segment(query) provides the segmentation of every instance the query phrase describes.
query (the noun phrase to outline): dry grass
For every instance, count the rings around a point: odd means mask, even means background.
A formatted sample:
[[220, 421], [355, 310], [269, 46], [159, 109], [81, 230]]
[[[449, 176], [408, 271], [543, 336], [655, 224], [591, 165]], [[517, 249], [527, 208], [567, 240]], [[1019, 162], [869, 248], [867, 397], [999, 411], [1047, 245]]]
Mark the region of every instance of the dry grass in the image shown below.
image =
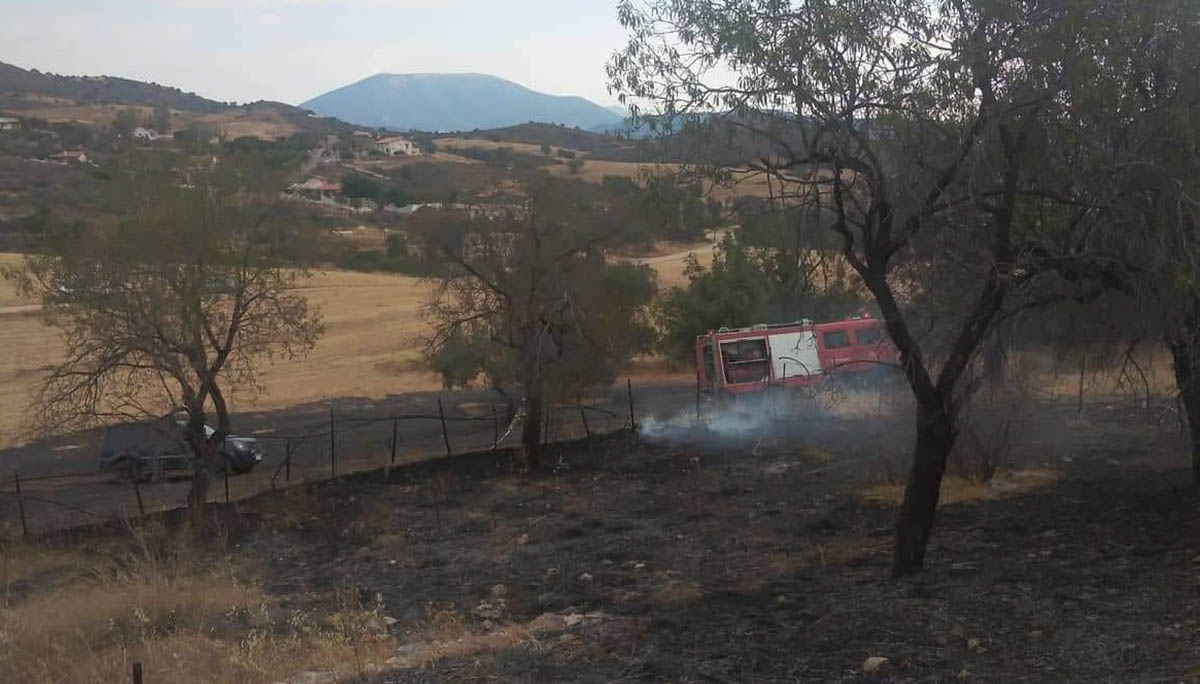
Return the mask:
[[[1045, 468], [1032, 468], [1000, 473], [985, 484], [969, 478], [951, 475], [943, 478], [939, 506], [951, 505], [1004, 499], [1050, 487], [1059, 480], [1059, 472]], [[880, 483], [859, 492], [860, 497], [867, 502], [891, 506], [899, 506], [903, 499], [905, 485], [901, 483]]]
[[139, 544], [64, 551], [19, 546], [3, 549], [4, 592], [0, 604], [0, 653], [0, 681], [34, 684], [45, 682], [126, 682], [133, 662], [143, 662], [147, 681], [176, 682], [273, 682], [305, 672], [329, 672], [344, 676], [360, 674], [394, 648], [394, 642], [378, 625], [377, 608], [363, 607], [346, 600], [327, 612], [286, 610], [253, 583], [240, 580], [231, 555], [214, 561], [191, 552], [179, 541], [168, 541], [161, 528], [133, 530]]
[[[459, 150], [473, 148], [478, 148], [486, 150], [493, 150], [501, 148], [510, 148], [515, 153], [536, 156], [543, 156], [541, 146], [536, 144], [502, 141], [495, 141], [483, 138], [443, 138], [434, 140], [439, 149]], [[569, 148], [551, 146], [552, 156], [556, 156], [560, 150], [566, 149], [581, 154], [585, 153]]]

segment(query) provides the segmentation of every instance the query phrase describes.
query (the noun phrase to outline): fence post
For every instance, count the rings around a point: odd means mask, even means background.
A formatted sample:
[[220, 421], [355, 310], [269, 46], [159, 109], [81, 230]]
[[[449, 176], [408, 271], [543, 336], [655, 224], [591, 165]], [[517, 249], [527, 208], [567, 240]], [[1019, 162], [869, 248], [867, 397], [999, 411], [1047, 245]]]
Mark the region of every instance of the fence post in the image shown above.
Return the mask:
[[583, 405], [580, 393], [577, 393], [577, 403], [586, 438], [590, 439], [591, 435], [586, 415], [586, 412]]
[[635, 444], [638, 443], [638, 436], [634, 408], [634, 403], [631, 379], [627, 377], [627, 390], [629, 405], [629, 410], [631, 430], [634, 438]]
[[398, 418], [393, 418], [393, 426], [391, 442], [390, 464], [394, 465], [396, 456], [397, 440], [397, 430]]
[[444, 411], [443, 403], [441, 397], [438, 397], [438, 409], [446, 452], [447, 456], [451, 456], [452, 453], [449, 441]]
[[143, 684], [143, 677], [142, 664], [139, 662], [134, 662], [132, 668], [132, 678], [133, 684]]
[[22, 529], [23, 537], [28, 537], [28, 529], [23, 495], [22, 495], [19, 474], [14, 473], [14, 480], [16, 492], [18, 499], [19, 511]]
[[288, 438], [286, 442], [285, 451], [285, 480], [290, 483], [290, 469], [293, 451], [293, 447], [291, 438]]
[[493, 429], [493, 439], [492, 450], [494, 451], [498, 448], [499, 432], [499, 419], [496, 405], [492, 402], [491, 409], [492, 407]]
[[224, 488], [225, 502], [228, 503], [230, 502], [229, 484], [229, 478], [228, 465], [226, 465], [223, 480], [224, 478]]
[[133, 483], [140, 516], [144, 517], [145, 513], [143, 499], [140, 492], [140, 469], [135, 469], [133, 476]]
[[330, 453], [331, 479], [336, 479], [336, 458], [335, 435], [334, 431], [335, 427], [333, 408], [333, 402], [331, 398], [330, 403], [330, 419], [329, 423], [330, 433]]
[[1086, 364], [1086, 356], [1081, 354], [1080, 364], [1078, 386], [1077, 410], [1077, 414], [1081, 419], [1083, 412], [1084, 379]]

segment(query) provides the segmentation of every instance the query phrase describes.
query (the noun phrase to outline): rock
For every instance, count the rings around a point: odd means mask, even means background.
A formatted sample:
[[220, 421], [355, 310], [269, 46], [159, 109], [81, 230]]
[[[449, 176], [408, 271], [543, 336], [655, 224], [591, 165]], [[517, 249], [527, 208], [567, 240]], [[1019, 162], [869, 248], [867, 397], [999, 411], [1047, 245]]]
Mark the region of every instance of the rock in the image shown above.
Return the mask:
[[498, 583], [493, 586], [490, 591], [492, 596], [497, 597], [503, 597], [507, 595], [508, 591], [506, 586], [502, 583]]
[[876, 672], [888, 662], [890, 658], [873, 656], [865, 659], [862, 665], [862, 670], [864, 674], [872, 674]]
[[982, 653], [984, 649], [981, 642], [979, 638], [970, 638], [967, 642], [967, 647], [969, 651], [976, 653]]
[[956, 674], [956, 678], [961, 681], [965, 681], [969, 679], [970, 675], [968, 671], [964, 668]]
[[552, 567], [547, 569], [547, 577], [553, 577], [559, 575], [559, 569]]
[[601, 561], [601, 565], [606, 567], [611, 566], [613, 565], [613, 561], [610, 559], [605, 558]]
[[384, 624], [389, 627], [396, 624], [399, 620], [389, 616], [385, 616], [381, 619], [383, 619]]
[[646, 566], [645, 562], [643, 562], [639, 561], [634, 564], [634, 569], [644, 569]]
[[516, 544], [520, 546], [526, 545], [529, 543], [530, 539], [528, 534], [521, 534], [516, 540]]
[[584, 572], [578, 576], [578, 580], [582, 582], [591, 582], [595, 579], [590, 573]]

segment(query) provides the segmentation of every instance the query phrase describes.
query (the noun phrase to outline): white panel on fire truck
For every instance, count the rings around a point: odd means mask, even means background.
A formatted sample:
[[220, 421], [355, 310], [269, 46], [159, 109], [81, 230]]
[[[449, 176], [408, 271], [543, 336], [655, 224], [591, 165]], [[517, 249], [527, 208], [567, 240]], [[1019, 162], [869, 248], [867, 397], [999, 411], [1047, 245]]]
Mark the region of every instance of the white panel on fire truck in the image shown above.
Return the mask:
[[773, 376], [776, 380], [791, 377], [814, 375], [821, 371], [815, 336], [811, 330], [769, 335], [769, 341]]

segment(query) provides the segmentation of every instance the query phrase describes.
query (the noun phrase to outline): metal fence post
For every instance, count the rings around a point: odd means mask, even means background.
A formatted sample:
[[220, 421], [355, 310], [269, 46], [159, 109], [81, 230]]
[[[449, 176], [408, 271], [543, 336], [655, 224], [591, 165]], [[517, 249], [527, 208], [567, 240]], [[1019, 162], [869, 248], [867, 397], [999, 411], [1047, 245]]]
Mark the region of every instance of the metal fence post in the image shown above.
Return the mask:
[[224, 488], [225, 502], [229, 503], [230, 499], [229, 484], [229, 478], [228, 465], [226, 465], [223, 480], [224, 478]]
[[20, 518], [23, 536], [28, 538], [28, 530], [24, 499], [22, 494], [19, 476], [17, 473], [14, 473], [14, 481], [18, 502]]
[[494, 402], [491, 406], [492, 411], [493, 427], [493, 437], [492, 450], [494, 451], [498, 448], [499, 434], [499, 421], [498, 410]]
[[577, 403], [586, 438], [591, 439], [591, 434], [587, 419], [586, 412], [582, 403], [581, 394], [577, 393]]
[[437, 401], [439, 414], [445, 447], [447, 456], [451, 456], [452, 453], [449, 441], [442, 399], [439, 397]]
[[140, 469], [135, 469], [133, 477], [133, 485], [138, 506], [140, 516], [145, 517], [145, 512], [143, 500], [140, 491]]
[[397, 439], [398, 418], [393, 418], [393, 426], [391, 444], [390, 463], [394, 464], [396, 459]]
[[330, 433], [330, 457], [331, 479], [336, 479], [336, 457], [335, 434], [335, 426], [333, 408], [333, 402], [331, 398], [330, 403], [330, 419], [329, 423]]
[[290, 469], [293, 451], [293, 447], [291, 438], [288, 438], [285, 447], [285, 478], [290, 484]]
[[638, 435], [634, 407], [634, 403], [631, 379], [627, 378], [627, 390], [629, 405], [629, 410], [631, 430], [636, 444], [638, 441]]
[[132, 678], [133, 684], [143, 684], [143, 670], [141, 662], [134, 662], [132, 668]]

